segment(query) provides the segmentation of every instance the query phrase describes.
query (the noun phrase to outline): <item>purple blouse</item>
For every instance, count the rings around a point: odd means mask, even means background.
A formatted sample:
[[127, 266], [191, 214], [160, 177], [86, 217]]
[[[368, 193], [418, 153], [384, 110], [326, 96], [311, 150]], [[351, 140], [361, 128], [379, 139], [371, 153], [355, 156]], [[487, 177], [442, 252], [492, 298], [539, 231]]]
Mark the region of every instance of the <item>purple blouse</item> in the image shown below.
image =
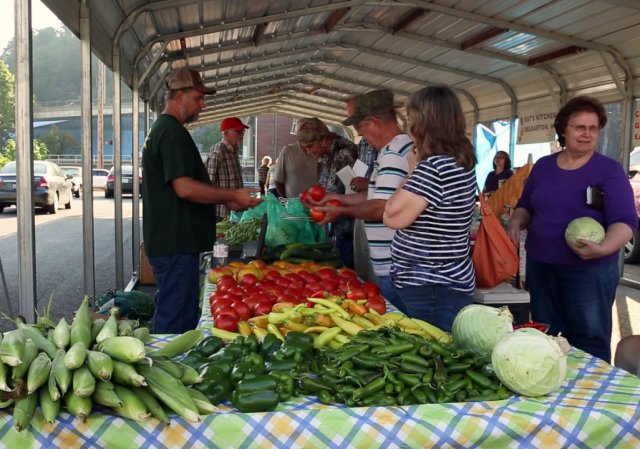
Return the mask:
[[[529, 258], [544, 263], [567, 264], [599, 263], [612, 261], [618, 257], [618, 252], [601, 258], [585, 261], [579, 258], [565, 242], [564, 233], [569, 222], [577, 217], [589, 216], [601, 223], [606, 230], [612, 223], [626, 223], [634, 232], [638, 225], [638, 218], [636, 214], [632, 189], [620, 163], [604, 155], [595, 152], [586, 165], [574, 170], [566, 170], [559, 167], [557, 163], [558, 152], [538, 160], [530, 173], [517, 207], [525, 208], [531, 215], [525, 246]], [[600, 211], [586, 205], [586, 191], [588, 186], [598, 186], [604, 193], [605, 211]]]

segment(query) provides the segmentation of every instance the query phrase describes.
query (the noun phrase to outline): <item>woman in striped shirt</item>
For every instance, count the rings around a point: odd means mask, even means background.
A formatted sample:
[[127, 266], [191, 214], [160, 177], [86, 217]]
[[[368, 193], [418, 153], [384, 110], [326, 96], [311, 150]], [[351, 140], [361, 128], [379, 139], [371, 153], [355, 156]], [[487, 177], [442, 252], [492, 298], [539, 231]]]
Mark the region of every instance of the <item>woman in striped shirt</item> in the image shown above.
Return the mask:
[[475, 201], [476, 181], [474, 168], [476, 163], [475, 151], [465, 132], [465, 120], [459, 100], [451, 89], [445, 86], [431, 86], [414, 93], [409, 99], [406, 106], [410, 133], [415, 146], [410, 157], [410, 174], [404, 183], [387, 202], [383, 218], [386, 225], [397, 230], [391, 246], [392, 262], [391, 275], [407, 315], [427, 321], [449, 332], [454, 318], [461, 308], [472, 303], [475, 284], [474, 268], [470, 256], [470, 228]]

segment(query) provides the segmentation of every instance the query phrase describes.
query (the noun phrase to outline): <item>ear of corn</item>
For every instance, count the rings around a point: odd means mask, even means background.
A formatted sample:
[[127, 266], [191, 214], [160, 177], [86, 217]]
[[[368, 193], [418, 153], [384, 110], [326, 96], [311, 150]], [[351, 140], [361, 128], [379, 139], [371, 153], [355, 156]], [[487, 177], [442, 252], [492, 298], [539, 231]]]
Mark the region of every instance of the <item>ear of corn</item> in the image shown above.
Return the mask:
[[17, 325], [19, 329], [24, 333], [25, 338], [29, 338], [33, 340], [39, 350], [46, 352], [50, 359], [54, 359], [57, 349], [54, 343], [46, 338], [39, 330], [22, 322], [19, 320]]
[[126, 336], [119, 336], [107, 338], [100, 343], [98, 350], [107, 354], [113, 359], [128, 363], [132, 363], [142, 359], [145, 357], [145, 351], [144, 342], [134, 337]]
[[120, 320], [118, 323], [118, 335], [123, 336], [133, 336], [134, 322], [130, 320]]
[[61, 357], [59, 352], [51, 363], [51, 367], [49, 372], [47, 388], [49, 393], [50, 398], [55, 401], [58, 401], [61, 397], [60, 391], [59, 391], [55, 377], [55, 371], [54, 369], [55, 365]]
[[[92, 396], [93, 401], [98, 404], [109, 407], [122, 407], [122, 401], [114, 391], [114, 387], [111, 383], [106, 381], [96, 382], [96, 388]], [[103, 387], [103, 384], [109, 384], [109, 387]]]
[[37, 401], [37, 394], [28, 394], [15, 402], [13, 414], [14, 424], [14, 429], [19, 432], [25, 429], [29, 426], [34, 415]]
[[31, 338], [26, 338], [24, 346], [24, 354], [22, 362], [16, 366], [12, 370], [12, 379], [14, 380], [26, 377], [30, 366], [33, 361], [36, 357], [38, 353], [38, 349], [35, 343]]
[[193, 388], [187, 388], [187, 390], [190, 395], [200, 414], [210, 414], [218, 411], [218, 408], [209, 401], [205, 394]]
[[21, 329], [17, 329], [4, 334], [4, 338], [0, 343], [0, 360], [6, 364], [13, 367], [20, 365], [23, 361], [24, 355], [25, 336]]
[[51, 360], [47, 354], [42, 351], [32, 362], [29, 368], [27, 376], [27, 390], [28, 394], [34, 393], [38, 388], [45, 384], [48, 380], [51, 367]]
[[87, 417], [91, 412], [93, 405], [92, 399], [89, 397], [80, 397], [70, 392], [64, 396], [65, 404], [70, 413], [77, 418], [83, 422], [85, 422]]
[[115, 384], [113, 389], [122, 402], [122, 406], [113, 408], [114, 411], [122, 416], [138, 421], [145, 421], [150, 415], [144, 403], [133, 391], [126, 387]]
[[180, 378], [184, 385], [192, 385], [197, 384], [202, 382], [202, 378], [199, 373], [196, 369], [188, 365], [180, 363], [182, 370], [182, 375]]
[[197, 344], [202, 338], [205, 331], [201, 328], [185, 331], [183, 334], [178, 335], [168, 342], [165, 346], [158, 350], [153, 352], [152, 355], [157, 356], [164, 356], [170, 358], [172, 358], [184, 353]]
[[96, 343], [100, 343], [107, 338], [116, 337], [118, 332], [116, 316], [118, 309], [113, 307], [110, 311], [110, 315], [97, 335], [95, 339]]
[[73, 387], [73, 393], [80, 397], [89, 397], [94, 391], [96, 382], [95, 378], [85, 364], [83, 366], [73, 371], [73, 379], [72, 383]]
[[150, 332], [148, 327], [139, 327], [133, 330], [133, 336], [146, 343], [150, 341]]
[[53, 341], [55, 345], [58, 349], [65, 349], [69, 345], [70, 341], [70, 327], [65, 318], [61, 317], [53, 332]]
[[132, 387], [132, 391], [139, 397], [146, 406], [147, 410], [151, 415], [167, 425], [169, 425], [170, 421], [164, 409], [161, 404], [152, 393], [143, 387]]
[[83, 343], [87, 349], [91, 346], [91, 335], [92, 321], [89, 309], [89, 300], [87, 296], [85, 296], [78, 309], [72, 322], [70, 332], [70, 344], [73, 345], [79, 341]]
[[46, 422], [50, 424], [54, 423], [60, 411], [61, 401], [53, 399], [49, 393], [49, 389], [45, 388], [41, 388], [38, 392], [39, 402], [41, 411], [44, 418]]
[[[177, 379], [181, 379], [183, 375], [183, 370], [184, 364], [180, 364], [172, 360], [165, 358], [160, 358], [152, 357], [153, 364], [159, 367], [167, 372]], [[145, 363], [143, 361], [139, 363]]]
[[76, 341], [69, 349], [65, 355], [64, 359], [64, 363], [66, 367], [70, 370], [74, 370], [78, 368], [83, 365], [86, 359], [87, 349], [86, 345], [81, 341]]
[[112, 377], [114, 382], [127, 386], [145, 386], [146, 382], [145, 377], [140, 374], [133, 365], [116, 360], [112, 360], [113, 370]]
[[9, 391], [12, 389], [8, 386], [7, 381], [9, 372], [9, 368], [1, 359], [0, 361], [0, 390], [5, 391]]
[[72, 378], [71, 370], [67, 367], [65, 362], [66, 354], [63, 350], [59, 350], [58, 354], [54, 360], [52, 367], [57, 386], [59, 387], [61, 394], [65, 394], [69, 388]]
[[149, 389], [153, 395], [174, 412], [185, 419], [190, 422], [200, 422], [201, 419], [197, 409], [188, 391], [181, 381], [175, 378], [159, 367], [143, 365], [139, 367], [141, 373], [147, 381]]
[[93, 319], [91, 329], [91, 340], [92, 342], [96, 341], [97, 336], [105, 325], [106, 321], [104, 318], [96, 318], [98, 319]]
[[104, 353], [96, 351], [87, 350], [87, 366], [93, 375], [95, 377], [104, 380], [110, 379], [113, 371], [113, 365], [112, 360], [110, 356]]

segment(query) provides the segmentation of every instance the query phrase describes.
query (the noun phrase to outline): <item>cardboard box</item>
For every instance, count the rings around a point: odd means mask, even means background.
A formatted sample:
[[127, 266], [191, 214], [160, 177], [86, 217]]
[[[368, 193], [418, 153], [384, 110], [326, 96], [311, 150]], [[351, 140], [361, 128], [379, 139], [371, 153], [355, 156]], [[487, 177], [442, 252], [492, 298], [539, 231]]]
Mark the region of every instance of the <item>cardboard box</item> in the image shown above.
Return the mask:
[[139, 281], [141, 285], [156, 285], [157, 283], [152, 268], [145, 251], [144, 242], [140, 243], [140, 266]]

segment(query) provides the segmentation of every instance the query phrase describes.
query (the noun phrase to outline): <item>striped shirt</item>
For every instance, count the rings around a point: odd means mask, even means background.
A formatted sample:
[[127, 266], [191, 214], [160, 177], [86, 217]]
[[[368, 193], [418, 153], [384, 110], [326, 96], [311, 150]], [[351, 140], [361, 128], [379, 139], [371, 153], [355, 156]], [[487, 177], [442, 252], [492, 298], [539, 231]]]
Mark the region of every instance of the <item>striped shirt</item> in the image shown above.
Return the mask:
[[[389, 143], [379, 151], [369, 183], [367, 200], [380, 199], [386, 200], [392, 195], [408, 174], [408, 162], [407, 157], [413, 145], [410, 137], [405, 134], [399, 134]], [[374, 271], [377, 276], [388, 276], [391, 268], [391, 244], [395, 231], [385, 225], [381, 220], [365, 220], [365, 229], [369, 247], [369, 254]]]
[[451, 156], [437, 155], [421, 161], [402, 188], [425, 199], [428, 205], [410, 226], [396, 232], [391, 249], [393, 264], [391, 271], [394, 284], [400, 288], [411, 286], [434, 284], [447, 285], [450, 289], [472, 294], [475, 287], [475, 274], [470, 255], [470, 229], [475, 201], [476, 178], [474, 170], [466, 170], [458, 165]]

